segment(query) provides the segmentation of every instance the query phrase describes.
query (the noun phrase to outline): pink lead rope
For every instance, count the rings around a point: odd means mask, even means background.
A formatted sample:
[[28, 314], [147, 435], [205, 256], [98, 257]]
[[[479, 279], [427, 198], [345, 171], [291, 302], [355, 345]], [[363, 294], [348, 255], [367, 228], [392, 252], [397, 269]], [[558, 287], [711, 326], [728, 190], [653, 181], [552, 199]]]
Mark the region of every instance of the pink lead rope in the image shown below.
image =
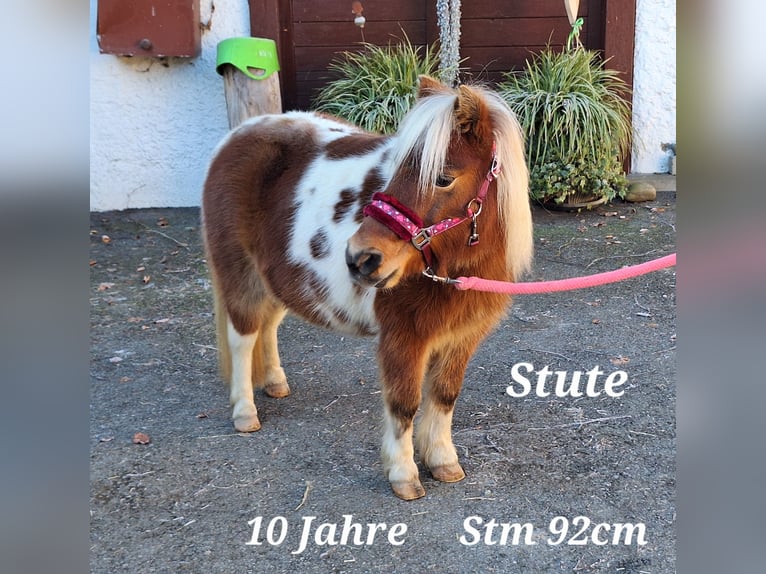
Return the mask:
[[550, 293], [599, 286], [624, 280], [676, 265], [676, 253], [664, 257], [637, 265], [598, 274], [561, 280], [521, 283], [515, 283], [483, 279], [475, 277], [459, 277], [453, 284], [458, 290], [472, 290], [513, 295], [520, 294], [535, 294]]

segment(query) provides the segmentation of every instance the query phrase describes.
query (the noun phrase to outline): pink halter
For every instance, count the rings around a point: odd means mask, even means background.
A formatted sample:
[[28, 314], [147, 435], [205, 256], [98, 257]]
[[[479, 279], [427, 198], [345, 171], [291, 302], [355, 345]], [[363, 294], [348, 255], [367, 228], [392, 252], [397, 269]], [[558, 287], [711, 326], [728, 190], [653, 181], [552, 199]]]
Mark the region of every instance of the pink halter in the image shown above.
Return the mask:
[[500, 172], [500, 166], [497, 159], [495, 145], [493, 144], [492, 164], [476, 196], [466, 206], [466, 213], [464, 217], [447, 218], [427, 227], [423, 227], [423, 221], [417, 214], [394, 198], [386, 194], [378, 192], [373, 195], [371, 203], [364, 208], [363, 213], [386, 226], [403, 240], [409, 240], [416, 249], [420, 251], [423, 255], [426, 266], [425, 274], [430, 277], [434, 277], [433, 267], [433, 255], [430, 243], [433, 237], [467, 221], [471, 220], [471, 232], [469, 236], [468, 245], [473, 246], [479, 243], [479, 237], [477, 227], [477, 218], [480, 213], [490, 185]]

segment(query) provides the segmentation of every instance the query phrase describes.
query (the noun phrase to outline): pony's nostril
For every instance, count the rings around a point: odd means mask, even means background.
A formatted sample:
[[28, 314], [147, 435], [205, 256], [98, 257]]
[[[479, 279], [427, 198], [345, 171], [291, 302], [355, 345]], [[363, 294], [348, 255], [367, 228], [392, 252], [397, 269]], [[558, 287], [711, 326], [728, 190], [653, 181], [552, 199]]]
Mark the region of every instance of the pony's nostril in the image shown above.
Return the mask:
[[346, 258], [346, 262], [349, 269], [352, 274], [367, 277], [373, 274], [380, 267], [382, 259], [382, 255], [375, 251], [363, 251], [358, 254], [352, 255], [347, 249]]
[[365, 252], [358, 260], [357, 266], [363, 276], [369, 276], [379, 269], [383, 257], [378, 253], [370, 252]]

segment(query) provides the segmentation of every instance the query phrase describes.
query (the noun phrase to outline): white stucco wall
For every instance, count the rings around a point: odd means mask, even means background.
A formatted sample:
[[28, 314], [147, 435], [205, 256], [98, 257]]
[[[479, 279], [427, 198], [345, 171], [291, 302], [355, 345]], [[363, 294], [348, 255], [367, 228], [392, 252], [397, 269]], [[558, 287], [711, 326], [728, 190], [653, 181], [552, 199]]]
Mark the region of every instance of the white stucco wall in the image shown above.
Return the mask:
[[637, 0], [636, 17], [636, 35], [634, 57], [633, 116], [634, 137], [632, 159], [632, 171], [636, 173], [667, 173], [672, 152], [661, 149], [663, 144], [676, 144], [676, 0]]
[[[193, 59], [171, 59], [165, 64], [150, 59], [117, 57], [99, 53], [96, 37], [96, 0], [91, 0], [90, 79], [91, 96], [90, 131], [91, 178], [90, 195], [91, 209], [95, 211], [147, 207], [199, 206], [201, 188], [210, 154], [228, 128], [222, 79], [215, 71], [216, 48], [221, 39], [249, 35], [248, 0], [201, 0], [201, 22], [210, 23], [210, 30], [203, 30], [201, 56]], [[633, 171], [639, 173], [668, 172], [669, 153], [661, 149], [662, 143], [675, 143], [675, 0], [637, 0], [637, 11], [634, 80], [634, 132]]]
[[215, 71], [217, 42], [230, 37], [249, 35], [248, 0], [200, 0], [200, 20], [211, 25], [209, 30], [203, 30], [201, 56], [193, 59], [169, 59], [167, 67], [152, 59], [119, 57], [99, 53], [96, 35], [96, 0], [91, 0], [90, 82], [91, 92], [90, 134], [91, 172], [90, 200], [92, 210], [97, 211], [138, 207], [199, 206], [202, 181], [210, 154], [228, 128], [222, 78]]

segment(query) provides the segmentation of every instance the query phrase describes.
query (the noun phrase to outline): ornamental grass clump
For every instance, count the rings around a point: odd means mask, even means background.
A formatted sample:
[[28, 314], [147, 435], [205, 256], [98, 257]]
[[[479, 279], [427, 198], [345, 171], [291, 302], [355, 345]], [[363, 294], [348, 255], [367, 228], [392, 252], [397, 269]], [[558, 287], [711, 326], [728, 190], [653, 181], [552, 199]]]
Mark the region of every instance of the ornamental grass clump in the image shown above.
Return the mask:
[[369, 131], [381, 133], [395, 133], [402, 118], [414, 104], [418, 77], [422, 74], [434, 76], [438, 71], [439, 61], [437, 52], [432, 46], [424, 50], [411, 44], [406, 35], [403, 41], [385, 46], [378, 46], [367, 43], [362, 44], [362, 50], [358, 52], [344, 52], [329, 64], [328, 70], [337, 77], [320, 90], [313, 102], [313, 109], [345, 119]]
[[499, 92], [518, 116], [527, 140], [526, 146], [530, 175], [530, 193], [537, 201], [558, 203], [588, 201], [594, 198], [612, 199], [625, 196], [627, 181], [622, 171], [622, 162], [629, 150], [631, 133], [630, 108], [623, 96], [630, 89], [614, 70], [606, 69], [597, 53], [578, 46], [557, 52], [549, 47], [532, 58], [521, 73], [507, 73], [499, 86]]

